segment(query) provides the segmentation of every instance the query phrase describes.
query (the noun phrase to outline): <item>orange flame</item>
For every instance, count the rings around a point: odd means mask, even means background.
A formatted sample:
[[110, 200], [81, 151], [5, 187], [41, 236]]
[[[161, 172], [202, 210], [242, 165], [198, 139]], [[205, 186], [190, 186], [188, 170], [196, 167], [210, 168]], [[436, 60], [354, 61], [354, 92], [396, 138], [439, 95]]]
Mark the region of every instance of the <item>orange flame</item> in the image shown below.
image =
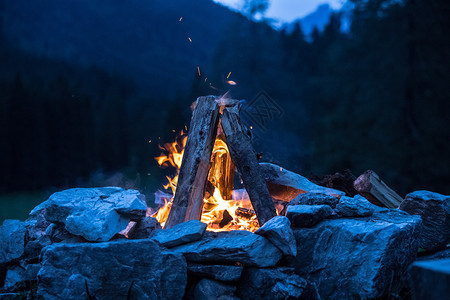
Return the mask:
[[[223, 199], [218, 187], [214, 185], [214, 191], [212, 195], [205, 196], [201, 221], [208, 225], [208, 230], [215, 231], [246, 230], [254, 232], [260, 227], [254, 213], [249, 199], [246, 193], [235, 199], [238, 194], [233, 192], [233, 199]], [[152, 216], [156, 218], [163, 227], [169, 214], [178, 181], [178, 177], [184, 152], [184, 148], [186, 144], [187, 136], [183, 130], [180, 135], [173, 143], [167, 143], [159, 148], [165, 152], [159, 156], [154, 158], [160, 166], [171, 166], [176, 168], [177, 172], [173, 177], [167, 176], [168, 183], [164, 185], [164, 189], [172, 191], [172, 197], [168, 200], [164, 199], [164, 203]], [[229, 153], [225, 143], [218, 143], [214, 145], [213, 154], [217, 151], [225, 151]], [[226, 170], [215, 170], [218, 175], [213, 176], [221, 176]], [[251, 213], [244, 215], [238, 212], [243, 209]]]

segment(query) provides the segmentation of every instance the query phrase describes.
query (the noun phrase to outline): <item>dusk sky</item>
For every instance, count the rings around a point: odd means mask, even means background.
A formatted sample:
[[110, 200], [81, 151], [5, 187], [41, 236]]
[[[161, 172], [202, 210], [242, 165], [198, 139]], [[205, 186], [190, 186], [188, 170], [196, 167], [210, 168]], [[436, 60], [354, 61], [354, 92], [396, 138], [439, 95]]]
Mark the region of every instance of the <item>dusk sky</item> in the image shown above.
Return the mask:
[[[331, 7], [335, 9], [339, 9], [346, 0], [270, 0], [270, 4], [269, 8], [266, 13], [265, 17], [277, 19], [283, 22], [290, 22], [296, 19], [303, 17], [308, 14], [312, 12], [321, 4], [328, 3]], [[243, 0], [213, 0], [233, 8], [239, 8]]]

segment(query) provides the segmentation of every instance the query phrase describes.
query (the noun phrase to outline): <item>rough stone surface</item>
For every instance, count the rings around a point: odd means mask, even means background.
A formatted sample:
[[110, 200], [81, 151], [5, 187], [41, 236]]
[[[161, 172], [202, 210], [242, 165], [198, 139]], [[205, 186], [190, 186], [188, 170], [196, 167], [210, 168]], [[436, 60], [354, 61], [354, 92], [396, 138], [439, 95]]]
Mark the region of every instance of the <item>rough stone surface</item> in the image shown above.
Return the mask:
[[322, 298], [335, 299], [352, 299], [357, 296], [363, 299], [383, 297], [388, 293], [397, 293], [401, 287], [406, 285], [406, 267], [415, 260], [418, 247], [417, 237], [420, 231], [421, 221], [419, 217], [410, 215], [394, 209], [387, 212], [378, 212], [367, 218], [349, 219], [333, 219], [325, 220], [311, 228], [293, 229], [297, 244], [299, 254], [292, 262], [297, 274], [316, 284]]
[[186, 261], [181, 255], [167, 251], [156, 242], [151, 240], [120, 240], [106, 243], [66, 244], [55, 244], [43, 249], [43, 265], [38, 275], [38, 294], [46, 299], [89, 299], [88, 294], [96, 299], [127, 299], [128, 295], [133, 299], [181, 299], [184, 293], [187, 280]]
[[207, 265], [192, 263], [188, 263], [188, 273], [198, 276], [212, 279], [221, 281], [225, 281], [229, 282], [238, 281], [241, 276], [243, 270], [243, 266], [219, 265]]
[[450, 259], [444, 259], [440, 260], [435, 260], [415, 262], [412, 264], [409, 270], [410, 280], [410, 285], [412, 289], [412, 299], [447, 299], [450, 295]]
[[4, 220], [3, 224], [0, 228], [0, 266], [4, 264], [8, 264], [24, 255], [25, 250], [26, 224], [18, 220]]
[[154, 231], [162, 228], [160, 224], [156, 219], [157, 218], [149, 217], [145, 217], [145, 218], [138, 222], [134, 231], [132, 234], [131, 238], [134, 239], [144, 239], [149, 238], [150, 234]]
[[284, 216], [278, 216], [273, 218], [267, 222], [259, 229], [255, 233], [260, 235], [266, 238], [280, 250], [284, 255], [291, 256], [296, 256], [297, 254], [296, 242], [291, 227], [290, 229], [291, 224], [288, 218]]
[[307, 286], [307, 281], [294, 273], [293, 269], [285, 268], [262, 269], [260, 268], [249, 268], [244, 270], [243, 274], [238, 287], [238, 296], [242, 299], [265, 299], [269, 300], [276, 299], [299, 299]]
[[74, 235], [79, 235], [90, 241], [108, 241], [117, 233], [126, 228], [130, 220], [140, 220], [145, 216], [146, 210], [145, 197], [135, 190], [126, 190], [116, 187], [107, 187], [103, 188], [78, 188], [65, 190], [54, 194], [46, 201], [35, 208], [30, 215], [34, 215], [41, 210], [45, 209], [45, 219], [54, 223], [64, 224], [67, 231]]
[[290, 220], [293, 227], [297, 227], [301, 228], [306, 227], [311, 227], [315, 225], [332, 214], [332, 209], [327, 205], [289, 205], [287, 210], [286, 217]]
[[445, 247], [447, 243], [450, 243], [450, 196], [445, 196], [437, 193], [426, 191], [416, 191], [407, 195], [399, 208], [413, 215], [421, 215], [423, 222], [423, 230], [419, 237], [419, 242], [420, 248], [432, 251], [440, 250]]
[[194, 299], [198, 300], [221, 299], [219, 300], [239, 299], [234, 294], [236, 290], [236, 286], [230, 284], [224, 283], [209, 279], [202, 279], [196, 286], [194, 292]]
[[339, 199], [333, 196], [321, 193], [304, 193], [299, 195], [295, 198], [289, 202], [289, 205], [327, 205], [331, 207], [331, 208], [335, 208], [337, 204], [339, 201]]
[[344, 196], [340, 200], [335, 209], [335, 210], [340, 216], [349, 217], [367, 217], [372, 215], [376, 211], [375, 205], [371, 203], [366, 199], [360, 195], [356, 195], [356, 196], [352, 198]]
[[201, 222], [197, 220], [191, 220], [186, 222], [178, 224], [173, 227], [169, 229], [165, 229], [154, 231], [152, 235], [151, 234], [151, 239], [155, 240], [159, 242], [164, 246], [170, 248], [191, 242], [200, 240], [206, 230], [207, 224]]
[[41, 267], [41, 264], [29, 264], [23, 263], [18, 266], [13, 267], [9, 268], [6, 275], [4, 284], [3, 288], [7, 291], [13, 292], [19, 289], [24, 288], [31, 282], [37, 282], [37, 275]]
[[253, 266], [266, 267], [273, 266], [282, 258], [282, 253], [271, 243], [263, 237], [248, 231], [232, 231], [228, 232], [206, 232], [203, 236], [201, 240], [170, 249], [175, 252], [184, 254], [188, 261], [203, 263], [213, 263], [226, 264], [238, 262], [248, 266]]

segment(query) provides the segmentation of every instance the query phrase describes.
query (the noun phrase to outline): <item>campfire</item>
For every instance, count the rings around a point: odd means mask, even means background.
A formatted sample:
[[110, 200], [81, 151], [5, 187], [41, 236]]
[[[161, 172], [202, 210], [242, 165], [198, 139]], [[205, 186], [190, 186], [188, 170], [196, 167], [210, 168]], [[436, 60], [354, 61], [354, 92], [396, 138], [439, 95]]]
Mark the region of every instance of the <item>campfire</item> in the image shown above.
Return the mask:
[[[242, 125], [239, 115], [240, 106], [239, 101], [223, 97], [199, 97], [194, 106], [189, 133], [183, 130], [173, 143], [167, 143], [160, 147], [163, 152], [160, 156], [155, 158], [160, 166], [170, 166], [176, 168], [176, 173], [173, 177], [167, 176], [168, 183], [163, 188], [170, 193], [158, 191], [156, 195], [156, 203], [162, 206], [152, 215], [166, 228], [170, 228], [179, 223], [194, 219], [200, 220], [208, 225], [208, 230], [213, 231], [247, 230], [254, 232], [266, 221], [280, 213], [282, 205], [277, 212], [264, 180], [261, 176], [256, 154], [251, 145], [250, 131]], [[235, 180], [239, 180], [244, 185], [245, 189], [235, 189]]]

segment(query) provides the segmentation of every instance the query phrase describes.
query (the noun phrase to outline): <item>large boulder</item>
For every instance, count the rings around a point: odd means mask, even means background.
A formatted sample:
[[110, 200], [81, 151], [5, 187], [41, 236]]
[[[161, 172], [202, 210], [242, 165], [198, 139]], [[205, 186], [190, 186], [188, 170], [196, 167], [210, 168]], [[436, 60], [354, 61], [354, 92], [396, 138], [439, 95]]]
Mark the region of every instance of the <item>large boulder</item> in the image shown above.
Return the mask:
[[0, 226], [0, 268], [2, 264], [3, 265], [8, 264], [20, 258], [24, 255], [25, 249], [26, 225], [24, 222], [17, 220], [10, 220], [8, 219], [4, 221], [2, 226]]
[[81, 236], [90, 241], [108, 241], [117, 233], [126, 228], [130, 220], [136, 221], [141, 219], [145, 216], [146, 208], [145, 197], [135, 190], [126, 190], [116, 187], [107, 187], [103, 188], [80, 188], [70, 189], [55, 193], [49, 199], [38, 206], [29, 214], [32, 216], [44, 209], [46, 220], [55, 223], [64, 224], [67, 231], [72, 234]]
[[269, 300], [276, 299], [300, 299], [308, 284], [306, 280], [295, 274], [293, 270], [288, 268], [247, 268], [244, 271], [238, 287], [238, 296], [242, 299], [265, 299]]
[[120, 240], [106, 243], [64, 244], [57, 244], [49, 246], [43, 250], [43, 265], [38, 275], [38, 294], [45, 299], [110, 299], [128, 298], [135, 299], [179, 299], [183, 297], [187, 280], [186, 262], [182, 255], [170, 252], [153, 240]]
[[412, 299], [418, 300], [423, 299], [447, 299], [450, 295], [450, 259], [443, 259], [439, 260], [434, 260], [415, 262], [412, 264], [409, 270], [410, 280], [410, 284], [412, 291]]
[[419, 247], [430, 251], [434, 251], [442, 249], [450, 242], [450, 196], [445, 196], [437, 193], [426, 191], [416, 191], [407, 195], [399, 208], [413, 215], [420, 215], [423, 221], [423, 229], [419, 236]]
[[197, 220], [191, 220], [186, 222], [180, 223], [169, 229], [163, 229], [154, 231], [150, 238], [159, 242], [164, 246], [169, 248], [194, 241], [200, 240], [206, 230], [207, 224], [201, 222]]
[[210, 262], [222, 264], [236, 263], [237, 262], [247, 266], [252, 266], [265, 267], [274, 266], [282, 257], [282, 253], [271, 243], [263, 237], [248, 231], [232, 231], [228, 232], [206, 232], [203, 236], [201, 240], [182, 245], [171, 249], [173, 251], [177, 253], [182, 253], [188, 261], [201, 263]]
[[296, 256], [297, 254], [296, 242], [292, 232], [292, 229], [290, 228], [291, 224], [288, 218], [284, 216], [276, 216], [265, 223], [262, 227], [258, 229], [255, 233], [260, 235], [266, 238], [276, 246], [284, 255], [291, 256]]
[[349, 217], [366, 217], [370, 216], [375, 212], [376, 208], [374, 204], [373, 204], [363, 197], [359, 195], [357, 195], [352, 198], [345, 196], [341, 197], [341, 198], [335, 209], [335, 210], [340, 216]]
[[298, 274], [315, 283], [321, 296], [329, 299], [376, 298], [384, 296], [389, 292], [399, 292], [395, 288], [405, 286], [406, 272], [407, 268], [415, 259], [418, 248], [418, 242], [417, 238], [420, 231], [421, 221], [419, 217], [409, 215], [400, 211], [391, 210], [386, 212], [376, 212], [370, 218], [347, 219], [327, 219], [311, 228], [293, 228], [299, 255], [291, 261]]
[[332, 214], [332, 210], [330, 206], [326, 205], [289, 205], [287, 209], [286, 216], [290, 221], [293, 227], [297, 227], [301, 228], [306, 227], [311, 227], [315, 225]]

